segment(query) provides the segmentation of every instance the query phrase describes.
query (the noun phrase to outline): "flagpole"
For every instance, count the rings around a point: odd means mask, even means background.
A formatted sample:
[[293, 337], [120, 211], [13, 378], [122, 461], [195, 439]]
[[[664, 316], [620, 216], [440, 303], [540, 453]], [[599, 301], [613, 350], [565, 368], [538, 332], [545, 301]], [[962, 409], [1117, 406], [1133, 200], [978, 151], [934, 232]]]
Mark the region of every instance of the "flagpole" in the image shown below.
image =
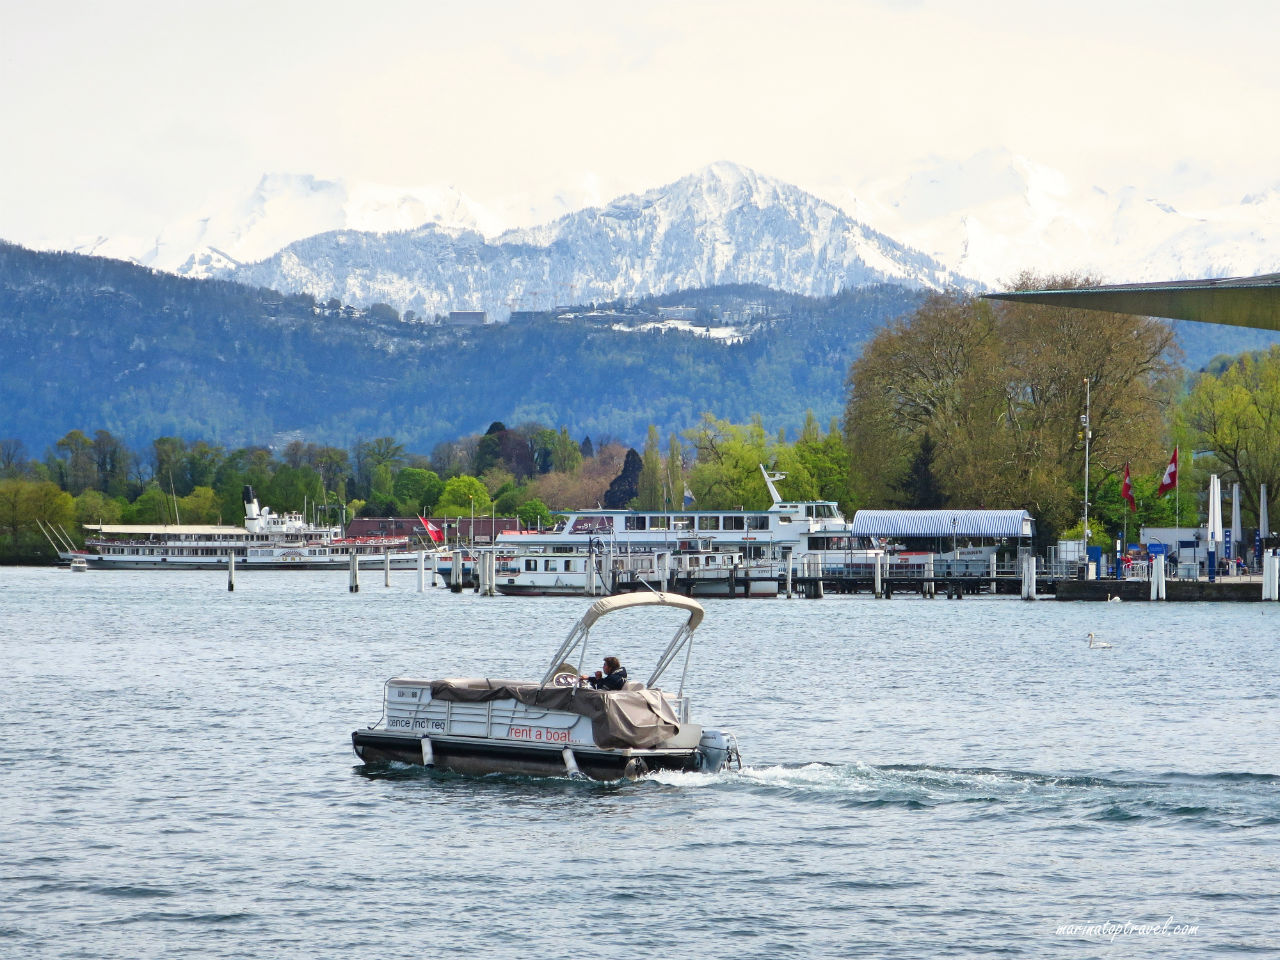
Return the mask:
[[1180, 475], [1181, 471], [1179, 451], [1179, 446], [1175, 443], [1175, 527], [1180, 527]]

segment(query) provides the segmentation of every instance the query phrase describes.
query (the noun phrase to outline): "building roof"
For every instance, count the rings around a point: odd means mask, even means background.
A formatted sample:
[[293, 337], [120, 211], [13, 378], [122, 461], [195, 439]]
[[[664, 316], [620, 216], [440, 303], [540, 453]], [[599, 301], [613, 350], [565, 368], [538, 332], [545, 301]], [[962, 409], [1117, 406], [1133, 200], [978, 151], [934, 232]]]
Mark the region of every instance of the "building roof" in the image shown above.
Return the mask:
[[1280, 273], [1253, 277], [1129, 284], [1058, 290], [1010, 291], [986, 295], [988, 299], [994, 299], [1063, 307], [1071, 307], [1280, 331]]
[[858, 510], [852, 519], [852, 533], [856, 536], [896, 538], [916, 538], [954, 536], [993, 538], [1009, 538], [1032, 537], [1034, 530], [1034, 519], [1026, 510]]
[[243, 535], [248, 532], [244, 526], [212, 525], [181, 525], [115, 524], [85, 524], [85, 529], [107, 534], [164, 535], [187, 535], [198, 536]]

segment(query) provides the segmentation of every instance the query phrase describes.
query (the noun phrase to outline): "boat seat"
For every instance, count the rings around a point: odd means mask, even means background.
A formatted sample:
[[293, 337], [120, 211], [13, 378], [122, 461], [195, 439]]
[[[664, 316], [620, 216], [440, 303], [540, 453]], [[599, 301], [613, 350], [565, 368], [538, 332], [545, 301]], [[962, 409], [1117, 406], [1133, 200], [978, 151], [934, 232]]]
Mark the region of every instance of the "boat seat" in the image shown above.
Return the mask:
[[641, 681], [630, 679], [628, 679], [623, 682], [622, 690], [641, 690], [645, 689], [645, 685]]

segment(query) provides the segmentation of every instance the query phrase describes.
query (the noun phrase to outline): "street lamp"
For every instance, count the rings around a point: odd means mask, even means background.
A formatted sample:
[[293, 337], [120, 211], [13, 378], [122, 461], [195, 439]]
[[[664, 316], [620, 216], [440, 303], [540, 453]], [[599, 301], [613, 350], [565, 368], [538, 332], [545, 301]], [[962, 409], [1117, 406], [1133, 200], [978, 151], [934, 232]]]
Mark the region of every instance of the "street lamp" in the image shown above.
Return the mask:
[[958, 561], [957, 523], [957, 519], [954, 515], [951, 519], [951, 523], [953, 530], [953, 553], [952, 566], [953, 572]]
[[469, 541], [473, 544], [475, 539], [474, 532], [474, 521], [475, 517], [474, 510], [474, 495], [468, 495], [470, 503]]

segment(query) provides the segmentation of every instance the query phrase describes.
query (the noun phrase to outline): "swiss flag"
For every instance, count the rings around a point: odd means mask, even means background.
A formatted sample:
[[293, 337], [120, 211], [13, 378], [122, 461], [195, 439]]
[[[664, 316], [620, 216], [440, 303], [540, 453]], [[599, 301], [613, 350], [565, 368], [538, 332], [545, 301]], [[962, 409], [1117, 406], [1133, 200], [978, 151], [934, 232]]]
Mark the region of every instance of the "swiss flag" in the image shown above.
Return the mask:
[[437, 543], [443, 541], [444, 537], [442, 531], [430, 521], [423, 517], [419, 517], [432, 541]]
[[1136, 502], [1134, 497], [1132, 488], [1129, 463], [1126, 463], [1124, 470], [1123, 480], [1121, 492], [1122, 496], [1128, 503], [1131, 510], [1137, 512]]
[[1177, 486], [1178, 464], [1178, 450], [1176, 446], [1157, 491], [1157, 496], [1163, 495]]

